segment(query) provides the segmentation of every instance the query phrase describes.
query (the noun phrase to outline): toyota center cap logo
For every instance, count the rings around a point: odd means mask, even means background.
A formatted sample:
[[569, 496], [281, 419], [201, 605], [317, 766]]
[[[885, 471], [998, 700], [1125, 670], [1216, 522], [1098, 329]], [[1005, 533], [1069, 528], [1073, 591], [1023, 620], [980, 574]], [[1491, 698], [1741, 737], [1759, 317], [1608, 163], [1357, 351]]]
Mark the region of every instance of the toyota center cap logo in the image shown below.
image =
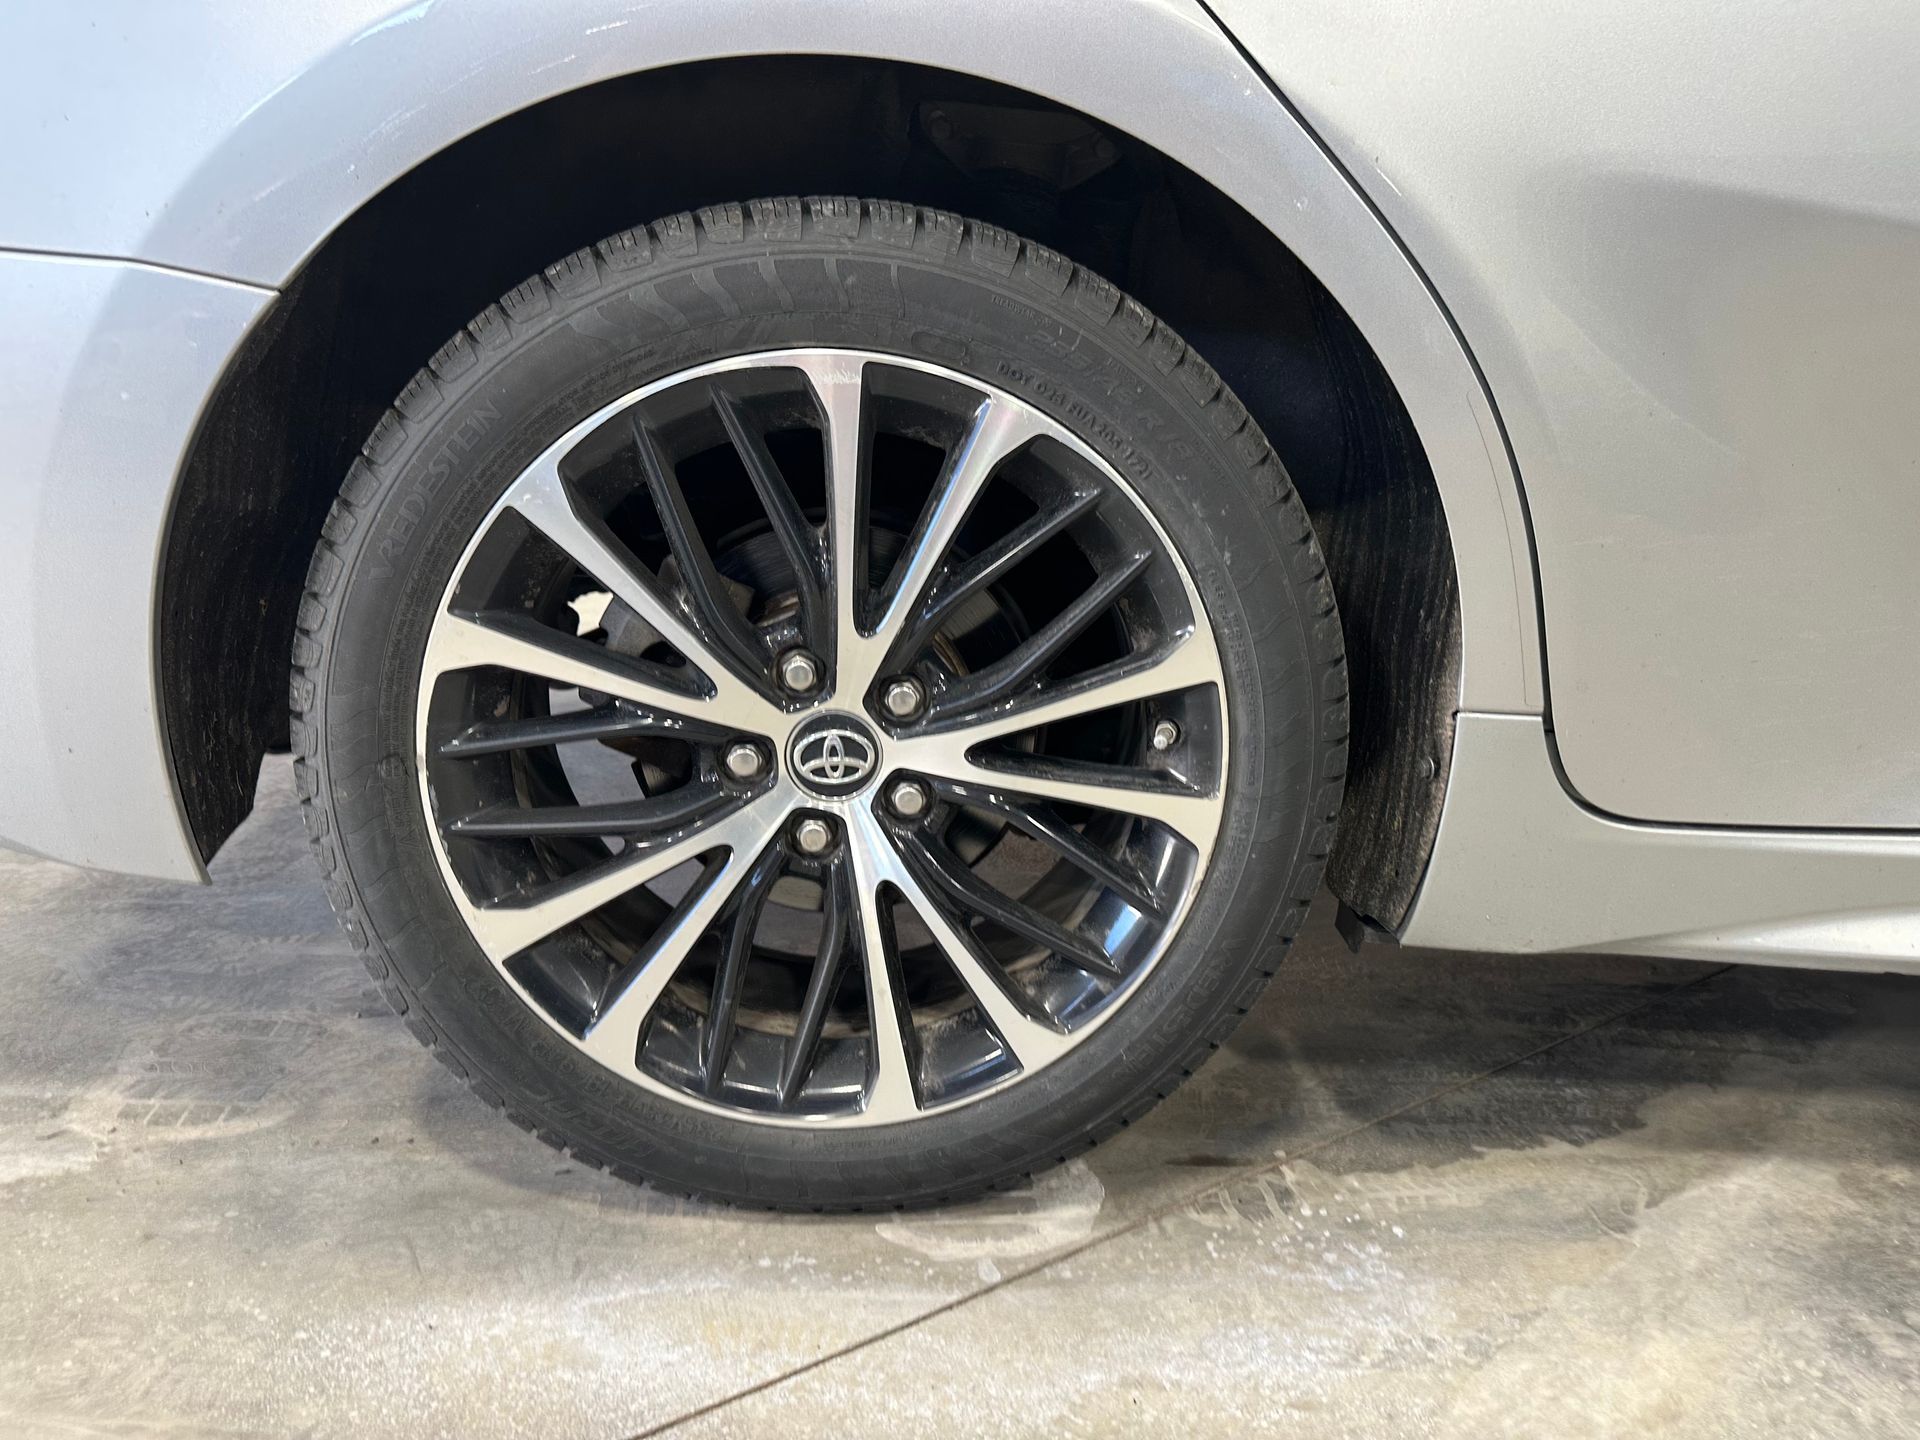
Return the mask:
[[801, 786], [823, 797], [842, 797], [860, 790], [872, 776], [878, 764], [878, 746], [870, 731], [859, 721], [848, 715], [824, 715], [797, 730], [790, 751], [791, 767]]

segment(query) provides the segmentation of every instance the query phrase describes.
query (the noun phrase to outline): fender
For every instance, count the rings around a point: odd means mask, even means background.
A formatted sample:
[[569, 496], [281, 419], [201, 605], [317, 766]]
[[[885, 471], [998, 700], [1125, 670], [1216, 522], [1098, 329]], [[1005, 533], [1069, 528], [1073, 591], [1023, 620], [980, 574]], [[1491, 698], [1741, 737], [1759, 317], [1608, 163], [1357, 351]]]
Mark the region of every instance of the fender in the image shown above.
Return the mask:
[[[0, 58], [0, 128], [27, 120], [42, 143], [7, 156], [0, 246], [128, 258], [257, 287], [283, 288], [333, 229], [407, 170], [491, 121], [564, 92], [637, 71], [709, 59], [772, 53], [820, 53], [905, 61], [967, 72], [1076, 108], [1163, 151], [1233, 197], [1311, 270], [1353, 319], [1396, 385], [1426, 450], [1454, 543], [1462, 616], [1461, 708], [1536, 715], [1545, 701], [1536, 590], [1523, 502], [1491, 399], [1449, 318], [1416, 266], [1341, 167], [1193, 0], [1063, 0], [1025, 10], [1014, 28], [993, 0], [816, 0], [804, 7], [746, 0], [651, 6], [604, 0], [557, 0], [532, 8], [506, 0], [335, 0], [270, 15], [242, 0], [210, 0], [186, 18], [167, 8], [86, 0], [36, 17], [41, 43]], [[107, 713], [152, 714], [151, 625], [129, 625], [125, 653], [96, 657], [110, 693], [93, 696]], [[169, 495], [196, 414], [182, 407], [174, 444], [122, 469]], [[46, 58], [84, 55], [96, 110], [52, 100], [69, 69]], [[170, 774], [158, 727], [101, 739], [143, 756], [142, 773]], [[97, 853], [94, 862], [153, 873], [180, 873], [182, 857]], [[150, 537], [104, 560], [154, 575]]]

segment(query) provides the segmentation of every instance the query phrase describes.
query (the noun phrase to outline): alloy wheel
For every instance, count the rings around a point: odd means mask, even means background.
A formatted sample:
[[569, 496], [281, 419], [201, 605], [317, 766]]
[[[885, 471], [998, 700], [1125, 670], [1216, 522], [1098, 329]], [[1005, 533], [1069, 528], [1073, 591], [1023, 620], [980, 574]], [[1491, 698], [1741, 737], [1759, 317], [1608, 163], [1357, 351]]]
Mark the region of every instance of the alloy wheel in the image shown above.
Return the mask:
[[507, 487], [456, 563], [431, 625], [419, 679], [415, 756], [434, 858], [478, 948], [550, 1027], [621, 1079], [698, 1108], [772, 1125], [886, 1125], [971, 1102], [1051, 1066], [1117, 1012], [1180, 932], [1219, 836], [1228, 756], [1222, 662], [1190, 574], [1131, 485], [1066, 425], [1003, 390], [938, 365], [875, 353], [811, 348], [742, 356], [673, 375], [619, 399], [573, 426]]

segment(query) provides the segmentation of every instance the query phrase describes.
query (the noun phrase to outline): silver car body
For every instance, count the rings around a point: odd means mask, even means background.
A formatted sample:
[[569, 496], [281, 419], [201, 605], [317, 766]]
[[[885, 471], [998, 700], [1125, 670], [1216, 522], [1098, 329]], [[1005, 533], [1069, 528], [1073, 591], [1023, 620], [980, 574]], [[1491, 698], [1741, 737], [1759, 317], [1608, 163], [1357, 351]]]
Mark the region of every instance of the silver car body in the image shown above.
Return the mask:
[[174, 485], [197, 421], [244, 337], [328, 234], [400, 176], [468, 134], [538, 101], [624, 74], [735, 54], [836, 54], [933, 64], [1031, 91], [1142, 139], [1230, 195], [1299, 258], [1348, 312], [1396, 385], [1430, 461], [1455, 551], [1464, 648], [1447, 796], [1426, 876], [1400, 937], [1412, 943], [1525, 951], [1604, 948], [1920, 971], [1920, 753], [1907, 734], [1919, 706], [1920, 468], [1911, 380], [1920, 370], [1920, 120], [1905, 73], [1920, 50], [1920, 10], [1877, 0], [1688, 7], [1383, 0], [1222, 0], [1059, 0], [1009, 16], [991, 0], [635, 3], [334, 0], [298, 7], [77, 0], [0, 19], [0, 316], [0, 674], [0, 837], [56, 859], [183, 880], [205, 876], [182, 816], [157, 698], [156, 576]]

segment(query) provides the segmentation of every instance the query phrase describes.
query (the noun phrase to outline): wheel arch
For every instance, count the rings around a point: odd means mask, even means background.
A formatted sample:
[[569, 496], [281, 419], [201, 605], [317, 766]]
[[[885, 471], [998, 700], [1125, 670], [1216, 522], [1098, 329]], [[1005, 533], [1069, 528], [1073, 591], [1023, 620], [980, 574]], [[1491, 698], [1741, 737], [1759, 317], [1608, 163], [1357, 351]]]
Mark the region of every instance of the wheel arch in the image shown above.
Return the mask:
[[[1538, 709], [1539, 673], [1530, 563], [1491, 406], [1439, 307], [1383, 226], [1290, 113], [1268, 94], [1232, 88], [1253, 74], [1216, 33], [1167, 43], [1205, 49], [1207, 84], [1128, 95], [1123, 118], [1075, 110], [1058, 95], [974, 75], [858, 56], [748, 57], [637, 71], [536, 102], [455, 139], [382, 185], [295, 259], [280, 300], [231, 362], [191, 447], [174, 498], [159, 583], [159, 693], [177, 782], [195, 844], [208, 857], [248, 810], [259, 754], [284, 740], [285, 667], [301, 576], [329, 502], [365, 432], [435, 345], [486, 303], [544, 262], [623, 226], [695, 205], [790, 189], [878, 193], [963, 211], [1034, 235], [1141, 295], [1218, 368], [1269, 431], [1313, 508], [1333, 567], [1355, 665], [1355, 773], [1333, 880], [1354, 907], [1391, 925], [1406, 911], [1437, 825], [1455, 708]], [[964, 172], [928, 132], [927, 83], [967, 105], [1084, 121], [1093, 152], [1107, 139], [1125, 164], [1149, 171], [1122, 237], [1101, 220], [1102, 193], [1075, 198], [1006, 162], [1022, 138], [973, 117], [990, 182]], [[702, 138], [678, 172], [631, 139], [662, 123]], [[622, 156], [621, 182], [569, 204], [587, 164]], [[1248, 152], [1267, 148], [1278, 169], [1219, 144], [1220, 107], [1230, 109]], [[1052, 90], [1081, 90], [1056, 61]], [[770, 121], [784, 119], [782, 145], [765, 143]], [[263, 256], [230, 239], [227, 259]], [[1234, 192], [1192, 160], [1250, 188]], [[1004, 53], [983, 71], [1021, 69]]]

